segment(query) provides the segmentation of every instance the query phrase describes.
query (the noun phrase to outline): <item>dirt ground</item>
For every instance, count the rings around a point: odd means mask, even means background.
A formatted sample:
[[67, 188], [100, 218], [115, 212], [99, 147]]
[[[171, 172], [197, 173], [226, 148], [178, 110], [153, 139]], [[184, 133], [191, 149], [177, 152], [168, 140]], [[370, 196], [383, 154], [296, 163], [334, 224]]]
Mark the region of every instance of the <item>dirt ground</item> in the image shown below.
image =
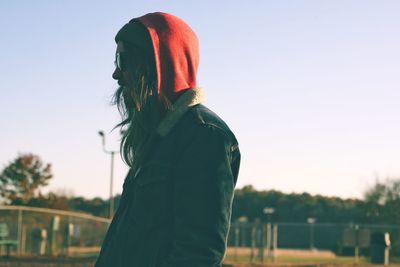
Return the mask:
[[[96, 257], [69, 258], [55, 257], [0, 257], [0, 267], [93, 267]], [[344, 266], [349, 267], [379, 267], [383, 265], [374, 265], [363, 263], [357, 264], [345, 264], [341, 263], [336, 264], [302, 263], [271, 263], [273, 262], [265, 263], [252, 263], [254, 264], [246, 263], [237, 263], [231, 262], [227, 259], [223, 267], [340, 267]], [[238, 251], [235, 251], [239, 254], [246, 254], [249, 252], [246, 250], [242, 250]], [[322, 252], [318, 253], [314, 252], [312, 253], [317, 254], [324, 254], [324, 256], [328, 258], [332, 256]], [[281, 255], [291, 252], [290, 254], [293, 255], [293, 251], [281, 251]], [[390, 264], [390, 267], [400, 267], [400, 264]]]
[[0, 260], [0, 267], [93, 267], [96, 258], [62, 258], [28, 257], [17, 257], [19, 258], [13, 257], [8, 258], [3, 256]]
[[[96, 258], [77, 258], [73, 259], [61, 258], [7, 258], [2, 257], [0, 260], [0, 267], [93, 267]], [[372, 265], [366, 264], [354, 265], [348, 264], [344, 265], [338, 264], [339, 265], [327, 264], [275, 264], [271, 263], [267, 264], [243, 264], [227, 263], [222, 266], [225, 267], [339, 267], [343, 266], [350, 267], [381, 267], [378, 265]], [[400, 267], [400, 265], [389, 265], [392, 267]]]
[[[20, 258], [12, 257], [8, 258], [4, 257], [0, 257], [0, 267], [93, 267], [95, 262], [95, 258], [55, 258], [33, 257]], [[237, 267], [234, 265], [229, 265], [223, 265], [223, 267]]]

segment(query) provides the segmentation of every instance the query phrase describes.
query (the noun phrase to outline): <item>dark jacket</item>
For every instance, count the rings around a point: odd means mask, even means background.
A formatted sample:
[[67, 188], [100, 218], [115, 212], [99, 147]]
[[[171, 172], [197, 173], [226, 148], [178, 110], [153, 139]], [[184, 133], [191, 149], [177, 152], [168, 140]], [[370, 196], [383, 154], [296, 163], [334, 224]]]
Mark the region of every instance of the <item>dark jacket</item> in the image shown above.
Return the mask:
[[237, 140], [226, 124], [214, 113], [200, 103], [191, 107], [169, 127], [165, 134], [157, 139], [154, 151], [143, 166], [135, 173], [129, 172], [124, 184], [120, 204], [107, 233], [96, 267], [120, 267], [124, 266], [147, 267], [212, 267], [221, 266], [225, 254], [231, 215], [232, 202], [239, 169], [240, 157]]

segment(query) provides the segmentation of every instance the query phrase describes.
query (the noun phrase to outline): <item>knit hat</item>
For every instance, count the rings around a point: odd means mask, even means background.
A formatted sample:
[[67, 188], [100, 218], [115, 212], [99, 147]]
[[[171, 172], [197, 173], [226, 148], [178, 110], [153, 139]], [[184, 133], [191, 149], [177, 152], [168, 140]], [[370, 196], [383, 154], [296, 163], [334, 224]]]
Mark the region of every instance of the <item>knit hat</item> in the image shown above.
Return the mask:
[[182, 19], [170, 14], [159, 12], [147, 14], [141, 17], [133, 19], [120, 30], [115, 38], [115, 42], [122, 41], [132, 44], [144, 50], [144, 51], [153, 53], [155, 61], [157, 76], [157, 85], [158, 93], [162, 92], [166, 95], [173, 99], [176, 94], [182, 91], [196, 87], [196, 78], [199, 60], [199, 47], [197, 37], [193, 31]]

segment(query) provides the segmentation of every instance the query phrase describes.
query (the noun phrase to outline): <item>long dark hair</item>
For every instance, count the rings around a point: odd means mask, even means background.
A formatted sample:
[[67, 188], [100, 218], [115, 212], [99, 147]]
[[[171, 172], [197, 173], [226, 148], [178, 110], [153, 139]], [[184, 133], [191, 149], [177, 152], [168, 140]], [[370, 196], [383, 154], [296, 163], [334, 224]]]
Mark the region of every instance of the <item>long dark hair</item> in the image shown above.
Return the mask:
[[137, 169], [143, 162], [151, 150], [157, 135], [156, 131], [158, 126], [166, 111], [172, 108], [171, 102], [165, 95], [157, 93], [157, 77], [155, 63], [154, 54], [147, 53], [134, 45], [123, 41], [125, 50], [124, 53], [124, 62], [128, 76], [126, 83], [118, 88], [113, 96], [112, 103], [117, 106], [123, 120], [114, 127], [116, 128], [121, 127], [122, 137], [120, 147], [122, 159], [132, 168]]

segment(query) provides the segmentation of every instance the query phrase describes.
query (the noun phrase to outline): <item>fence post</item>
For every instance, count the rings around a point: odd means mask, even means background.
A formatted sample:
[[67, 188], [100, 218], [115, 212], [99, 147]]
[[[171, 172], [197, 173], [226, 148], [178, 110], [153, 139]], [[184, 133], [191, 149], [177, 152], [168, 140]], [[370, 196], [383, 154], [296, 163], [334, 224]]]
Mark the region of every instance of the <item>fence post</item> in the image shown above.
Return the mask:
[[25, 255], [26, 253], [26, 239], [27, 231], [27, 227], [26, 225], [22, 225], [22, 229], [21, 246], [21, 255]]
[[253, 223], [252, 225], [251, 234], [251, 249], [250, 262], [253, 263], [254, 261], [255, 256], [254, 254], [254, 250], [256, 246], [256, 224]]
[[355, 263], [358, 264], [359, 262], [359, 225], [355, 225], [355, 253], [354, 251], [355, 257]]
[[262, 263], [264, 260], [264, 250], [265, 234], [265, 227], [263, 223], [260, 223], [259, 232], [260, 239], [259, 254], [259, 259]]
[[18, 210], [18, 221], [17, 230], [18, 248], [18, 255], [21, 255], [22, 247], [22, 221], [23, 217], [22, 210], [20, 207]]
[[67, 256], [70, 256], [70, 248], [71, 240], [71, 236], [73, 229], [73, 227], [71, 221], [71, 216], [68, 216], [68, 220], [66, 230], [66, 246], [66, 250], [65, 252]]
[[271, 256], [272, 238], [271, 223], [268, 223], [267, 226], [266, 236], [266, 240], [267, 244], [266, 243], [267, 251], [267, 258], [270, 258]]
[[235, 260], [237, 263], [238, 259], [238, 255], [239, 239], [239, 235], [240, 237], [239, 233], [240, 235], [238, 224], [235, 224]]
[[275, 261], [277, 246], [278, 248], [278, 226], [279, 225], [275, 224], [273, 226], [273, 237], [272, 252], [272, 256], [271, 254], [273, 261]]

